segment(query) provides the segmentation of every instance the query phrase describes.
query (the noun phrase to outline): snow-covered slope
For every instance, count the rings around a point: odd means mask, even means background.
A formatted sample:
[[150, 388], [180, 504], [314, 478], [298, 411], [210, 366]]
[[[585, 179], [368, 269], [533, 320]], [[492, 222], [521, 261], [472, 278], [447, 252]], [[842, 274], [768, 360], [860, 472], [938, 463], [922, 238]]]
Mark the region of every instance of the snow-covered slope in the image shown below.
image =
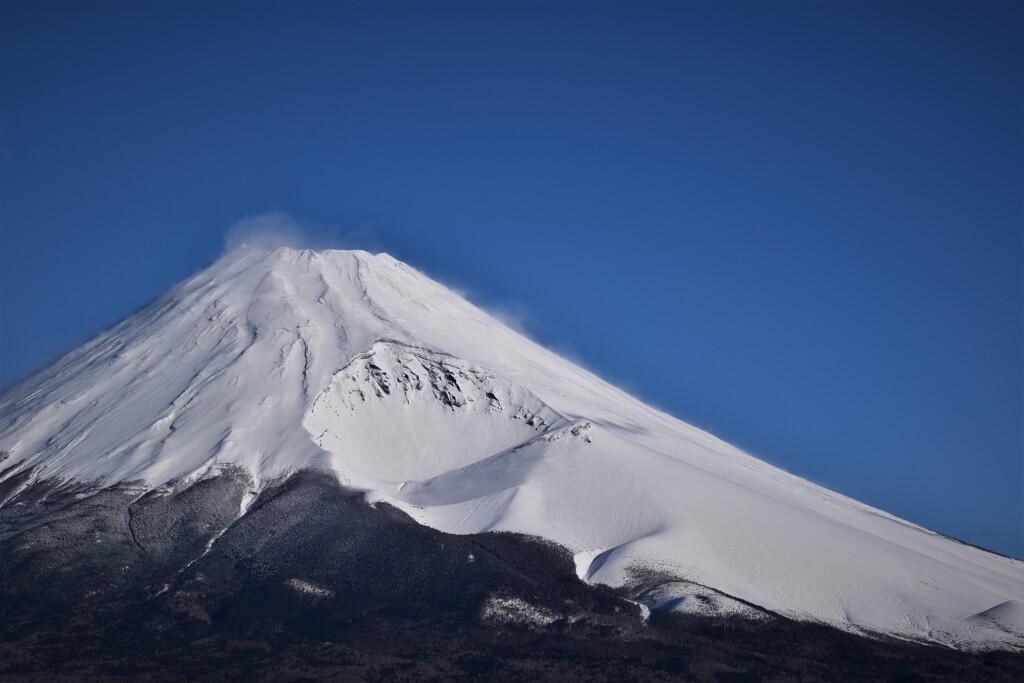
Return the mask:
[[579, 576], [591, 582], [626, 585], [648, 569], [673, 578], [648, 597], [653, 608], [749, 611], [744, 601], [790, 617], [971, 649], [1024, 648], [1024, 563], [956, 542], [788, 474], [648, 406], [518, 334], [454, 293], [389, 256], [350, 251], [257, 250], [241, 247], [45, 370], [6, 391], [0, 403], [0, 479], [32, 481], [54, 477], [105, 484], [136, 480], [154, 488], [173, 480], [202, 478], [231, 463], [249, 470], [257, 490], [276, 477], [306, 467], [333, 472], [345, 483], [398, 506], [423, 523], [454, 534], [507, 529], [550, 538], [575, 552]]

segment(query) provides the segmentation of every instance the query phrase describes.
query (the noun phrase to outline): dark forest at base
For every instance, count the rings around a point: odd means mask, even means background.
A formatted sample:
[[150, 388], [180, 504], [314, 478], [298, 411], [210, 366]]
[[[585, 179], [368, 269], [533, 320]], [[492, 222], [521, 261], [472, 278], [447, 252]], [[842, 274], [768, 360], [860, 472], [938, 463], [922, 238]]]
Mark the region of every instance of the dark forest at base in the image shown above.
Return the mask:
[[[0, 680], [248, 681], [381, 680], [692, 680], [729, 682], [770, 680], [1009, 681], [1024, 678], [1024, 656], [1003, 653], [976, 655], [903, 642], [863, 638], [825, 627], [774, 617], [766, 621], [696, 617], [654, 612], [645, 626], [630, 592], [588, 585], [577, 578], [570, 553], [549, 543], [513, 534], [448, 535], [420, 525], [389, 505], [373, 505], [327, 476], [305, 471], [265, 490], [242, 518], [235, 520], [249, 485], [242, 475], [229, 472], [168, 493], [142, 495], [128, 486], [98, 489], [37, 484], [3, 503], [0, 519]], [[487, 608], [496, 600], [505, 605], [528, 605], [525, 615]]]

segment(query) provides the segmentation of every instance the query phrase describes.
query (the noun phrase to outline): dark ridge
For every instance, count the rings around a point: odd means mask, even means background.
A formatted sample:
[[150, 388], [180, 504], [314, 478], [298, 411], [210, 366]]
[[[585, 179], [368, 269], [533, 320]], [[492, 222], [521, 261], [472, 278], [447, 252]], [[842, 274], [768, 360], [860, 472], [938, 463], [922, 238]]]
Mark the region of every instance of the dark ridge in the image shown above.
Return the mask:
[[[0, 681], [135, 681], [504, 680], [887, 681], [1012, 681], [1024, 679], [1024, 656], [1005, 653], [977, 655], [895, 641], [873, 640], [777, 617], [764, 622], [690, 617], [654, 612], [645, 626], [630, 593], [579, 581], [570, 553], [555, 544], [515, 534], [448, 535], [420, 525], [392, 505], [368, 503], [327, 475], [306, 471], [272, 485], [239, 517], [240, 504], [251, 483], [238, 471], [139, 497], [138, 488], [64, 489], [36, 483], [0, 510]], [[652, 575], [640, 587], [665, 578]]]
[[943, 533], [928, 529], [931, 532], [962, 545], [974, 548], [998, 556], [1010, 559], [1019, 560], [1023, 558], [1018, 558], [990, 549], [986, 547], [969, 542]]

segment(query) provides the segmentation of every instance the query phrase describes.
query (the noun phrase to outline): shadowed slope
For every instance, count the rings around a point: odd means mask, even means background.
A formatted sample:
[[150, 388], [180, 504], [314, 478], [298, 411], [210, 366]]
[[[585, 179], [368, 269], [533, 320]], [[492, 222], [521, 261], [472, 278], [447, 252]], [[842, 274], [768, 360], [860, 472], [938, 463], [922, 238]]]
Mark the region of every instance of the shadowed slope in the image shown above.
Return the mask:
[[[452, 536], [420, 525], [389, 505], [373, 506], [328, 475], [305, 471], [267, 487], [238, 518], [248, 481], [230, 472], [197, 483], [143, 496], [125, 486], [106, 489], [31, 487], [0, 513], [0, 680], [193, 680], [567, 680], [828, 680], [1011, 681], [1024, 670], [1022, 656], [996, 653], [980, 656], [892, 641], [877, 641], [763, 614], [755, 622], [741, 617], [720, 619], [655, 611], [645, 623], [640, 607], [621, 593], [579, 581], [569, 553], [546, 542], [510, 534]], [[648, 577], [652, 589], [674, 586], [669, 577]]]

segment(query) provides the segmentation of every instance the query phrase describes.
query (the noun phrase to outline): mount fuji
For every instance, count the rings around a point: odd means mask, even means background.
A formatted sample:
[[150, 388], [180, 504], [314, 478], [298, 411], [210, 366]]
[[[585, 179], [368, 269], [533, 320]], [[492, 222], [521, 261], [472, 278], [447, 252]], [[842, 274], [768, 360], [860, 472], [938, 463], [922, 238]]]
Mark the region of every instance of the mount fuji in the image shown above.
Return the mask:
[[[848, 631], [855, 641], [928, 644], [927, 651], [1024, 652], [1024, 563], [951, 539], [791, 475], [649, 406], [526, 338], [443, 286], [392, 257], [359, 251], [261, 250], [243, 245], [55, 363], [5, 391], [0, 402], [0, 576], [8, 605], [1, 617], [68, 584], [78, 599], [102, 606], [117, 597], [154, 610], [157, 603], [207, 626], [227, 617], [224, 587], [215, 606], [202, 587], [240, 581], [238, 572], [275, 586], [273, 600], [305, 600], [317, 609], [360, 590], [327, 561], [296, 570], [284, 533], [320, 540], [301, 551], [316, 556], [340, 537], [323, 526], [339, 509], [349, 510], [345, 538], [400, 520], [402, 534], [429, 534], [443, 550], [405, 550], [390, 560], [427, 577], [441, 555], [476, 570], [489, 562], [512, 578], [546, 586], [536, 570], [548, 561], [511, 561], [523, 553], [494, 545], [528, 538], [567, 570], [560, 583], [577, 591], [597, 590], [617, 605], [569, 608], [563, 594], [482, 588], [470, 611], [494, 627], [541, 630], [601, 619], [636, 638], [672, 616], [753, 625], [781, 622]], [[31, 626], [27, 616], [2, 639], [20, 643]], [[344, 491], [343, 503], [331, 503], [327, 490]], [[391, 543], [389, 530], [366, 547]], [[350, 548], [344, 562], [359, 560]]]

